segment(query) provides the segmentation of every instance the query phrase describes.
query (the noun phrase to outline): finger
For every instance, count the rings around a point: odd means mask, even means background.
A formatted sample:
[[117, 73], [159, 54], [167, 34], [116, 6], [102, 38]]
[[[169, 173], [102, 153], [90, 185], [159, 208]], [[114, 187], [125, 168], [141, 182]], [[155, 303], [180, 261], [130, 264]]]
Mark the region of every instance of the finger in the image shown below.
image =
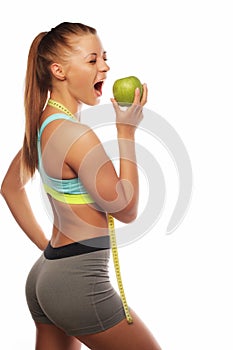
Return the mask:
[[140, 89], [138, 88], [136, 88], [135, 91], [133, 105], [140, 105]]
[[111, 101], [113, 105], [113, 107], [116, 113], [119, 109], [119, 106], [117, 102], [114, 98], [110, 98]]
[[148, 95], [148, 91], [147, 84], [143, 84], [143, 92], [141, 100], [141, 105], [144, 106], [146, 104]]

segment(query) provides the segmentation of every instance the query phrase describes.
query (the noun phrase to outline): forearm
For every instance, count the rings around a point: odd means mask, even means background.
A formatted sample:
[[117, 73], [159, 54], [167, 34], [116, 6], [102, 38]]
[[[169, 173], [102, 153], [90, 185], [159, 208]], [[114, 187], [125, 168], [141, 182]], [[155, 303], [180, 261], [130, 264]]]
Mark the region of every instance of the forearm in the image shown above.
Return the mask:
[[134, 135], [131, 135], [122, 133], [118, 133], [119, 154], [120, 158], [120, 171], [119, 175], [122, 187], [125, 194], [126, 199], [127, 203], [125, 210], [131, 219], [131, 220], [135, 218], [137, 214], [138, 203], [139, 193], [139, 187], [138, 170], [135, 149]]
[[46, 238], [44, 233], [42, 229], [39, 225], [33, 213], [32, 209], [28, 200], [26, 192], [24, 188], [19, 190], [13, 191], [10, 190], [6, 191], [3, 187], [1, 192], [13, 216], [20, 227], [25, 233], [29, 238], [39, 249], [44, 250], [48, 243], [48, 239]]
[[10, 165], [10, 166], [2, 183], [1, 188], [1, 193], [5, 200], [14, 218], [21, 228], [32, 241], [32, 242], [38, 246], [38, 248], [43, 250], [46, 246], [48, 242], [44, 234], [35, 217], [28, 199], [27, 194], [25, 189], [25, 185], [28, 179], [24, 179], [23, 182], [20, 176], [20, 166], [21, 152], [20, 150]]

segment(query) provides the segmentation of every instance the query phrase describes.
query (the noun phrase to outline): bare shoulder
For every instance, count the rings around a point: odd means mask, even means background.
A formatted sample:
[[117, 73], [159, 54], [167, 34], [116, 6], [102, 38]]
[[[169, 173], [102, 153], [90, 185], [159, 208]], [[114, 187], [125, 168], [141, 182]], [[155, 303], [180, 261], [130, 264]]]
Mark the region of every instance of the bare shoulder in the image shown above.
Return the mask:
[[50, 140], [50, 144], [54, 144], [58, 148], [62, 147], [69, 148], [74, 146], [77, 144], [83, 144], [81, 145], [96, 143], [100, 142], [96, 134], [88, 125], [71, 120], [60, 119], [54, 121], [46, 127], [43, 133], [45, 139]]
[[65, 121], [61, 122], [60, 126], [63, 130], [64, 133], [65, 131], [68, 135], [72, 136], [75, 135], [79, 137], [84, 136], [93, 137], [97, 137], [95, 133], [92, 128], [87, 125], [88, 124], [78, 122], [71, 120], [63, 120]]
[[86, 158], [88, 154], [98, 158], [106, 157], [105, 151], [99, 138], [93, 129], [91, 129], [88, 125], [80, 123], [74, 123], [74, 126], [70, 123], [67, 127], [65, 134], [66, 134], [69, 140], [69, 151], [66, 158], [68, 163], [73, 165], [74, 161], [76, 164], [82, 161], [84, 157]]
[[85, 148], [85, 147], [89, 148], [96, 145], [97, 144], [101, 144], [101, 143], [97, 135], [93, 129], [87, 125], [82, 123], [68, 123], [64, 126], [66, 129], [66, 133], [73, 142], [72, 141], [72, 146], [74, 147], [78, 146], [79, 148], [80, 146]]

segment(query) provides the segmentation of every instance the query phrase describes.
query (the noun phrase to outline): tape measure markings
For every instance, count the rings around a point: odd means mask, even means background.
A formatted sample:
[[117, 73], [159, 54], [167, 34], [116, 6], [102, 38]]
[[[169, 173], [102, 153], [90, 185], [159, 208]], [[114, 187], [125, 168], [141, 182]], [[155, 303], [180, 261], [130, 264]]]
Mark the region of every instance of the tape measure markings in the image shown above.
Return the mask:
[[109, 232], [111, 244], [113, 259], [113, 260], [115, 271], [117, 281], [120, 294], [124, 310], [128, 324], [132, 324], [133, 323], [133, 319], [130, 313], [127, 302], [124, 289], [122, 280], [121, 275], [119, 260], [117, 245], [116, 238], [114, 223], [114, 218], [110, 215], [108, 215], [108, 222]]

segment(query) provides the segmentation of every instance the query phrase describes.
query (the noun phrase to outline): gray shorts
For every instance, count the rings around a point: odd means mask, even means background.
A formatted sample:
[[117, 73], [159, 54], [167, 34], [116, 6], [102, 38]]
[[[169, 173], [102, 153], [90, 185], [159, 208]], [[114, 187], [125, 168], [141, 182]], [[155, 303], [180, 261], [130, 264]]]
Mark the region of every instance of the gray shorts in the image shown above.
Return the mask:
[[[108, 264], [110, 253], [110, 249], [106, 247], [95, 247], [94, 243], [91, 247], [85, 246], [83, 250], [79, 243], [75, 243], [62, 247], [56, 248], [52, 248], [50, 244], [42, 255], [33, 266], [28, 276], [26, 284], [26, 296], [29, 309], [35, 322], [50, 324], [54, 324], [66, 332], [66, 334], [75, 336], [100, 332], [105, 330], [115, 325], [125, 318], [124, 312], [121, 300], [118, 294], [111, 285], [109, 278]], [[98, 242], [98, 239], [91, 239], [89, 243]]]

